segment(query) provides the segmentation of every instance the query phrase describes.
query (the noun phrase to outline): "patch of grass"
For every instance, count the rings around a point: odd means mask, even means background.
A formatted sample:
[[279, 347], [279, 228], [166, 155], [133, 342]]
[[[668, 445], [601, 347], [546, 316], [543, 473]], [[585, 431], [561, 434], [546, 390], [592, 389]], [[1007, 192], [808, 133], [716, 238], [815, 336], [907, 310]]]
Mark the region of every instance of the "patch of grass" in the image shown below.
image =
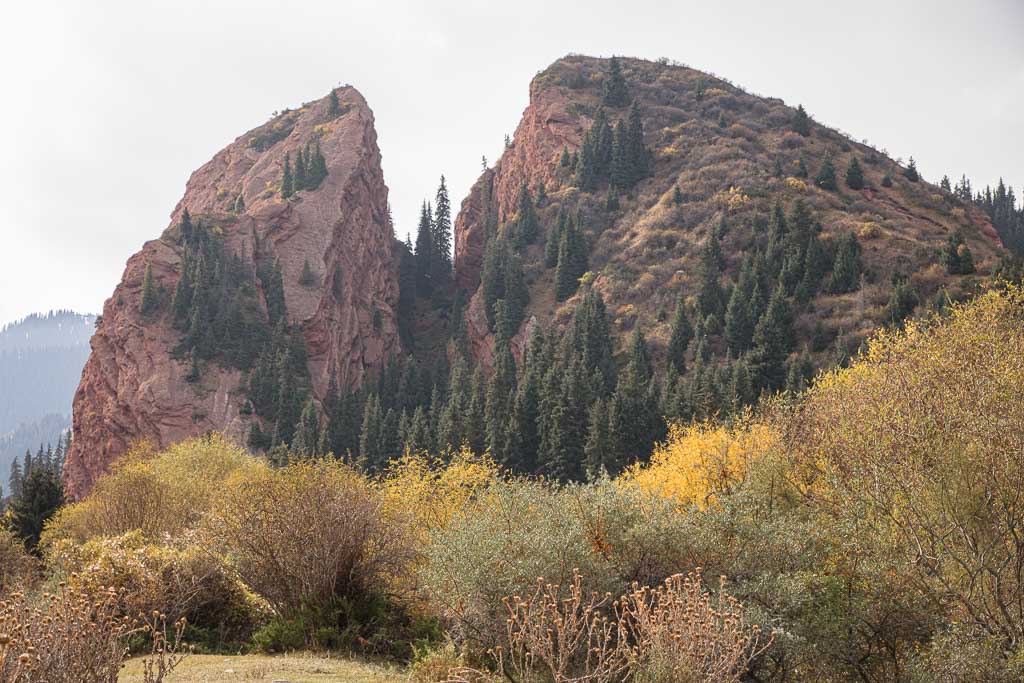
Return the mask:
[[[168, 683], [225, 683], [285, 680], [292, 683], [387, 683], [408, 680], [405, 672], [395, 667], [303, 653], [273, 657], [262, 655], [230, 656], [212, 655], [195, 655], [188, 658], [166, 679]], [[120, 674], [119, 683], [142, 683], [142, 658], [130, 660]]]

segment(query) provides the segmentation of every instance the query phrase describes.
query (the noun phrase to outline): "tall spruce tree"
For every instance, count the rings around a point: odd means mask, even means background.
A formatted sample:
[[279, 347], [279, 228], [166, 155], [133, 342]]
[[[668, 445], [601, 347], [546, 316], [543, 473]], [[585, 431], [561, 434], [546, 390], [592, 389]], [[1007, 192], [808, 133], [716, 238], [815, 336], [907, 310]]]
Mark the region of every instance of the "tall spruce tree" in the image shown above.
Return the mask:
[[808, 137], [810, 134], [810, 118], [801, 103], [794, 114], [791, 124], [794, 131], [804, 137]]
[[142, 315], [147, 316], [153, 313], [159, 305], [158, 296], [154, 283], [151, 263], [147, 262], [144, 273], [141, 291], [139, 308]]
[[435, 196], [434, 212], [431, 230], [432, 240], [432, 254], [433, 264], [432, 271], [435, 275], [434, 279], [436, 283], [445, 283], [450, 276], [452, 265], [451, 257], [452, 237], [451, 208], [445, 179], [442, 174], [438, 189]]
[[846, 171], [845, 180], [848, 187], [854, 190], [861, 190], [864, 186], [864, 177], [862, 168], [856, 156], [852, 156]]
[[606, 106], [615, 107], [622, 107], [629, 103], [629, 93], [625, 78], [622, 72], [621, 65], [617, 57], [614, 56], [609, 59], [602, 86], [602, 101]]
[[513, 237], [517, 245], [521, 249], [534, 242], [539, 232], [539, 219], [537, 215], [533, 198], [525, 181], [520, 186], [517, 204], [517, 211], [515, 219], [511, 226]]
[[11, 527], [18, 536], [22, 538], [29, 549], [35, 549], [38, 543], [45, 524], [64, 503], [64, 493], [59, 474], [52, 468], [40, 466], [32, 467], [28, 458], [19, 488], [18, 496], [9, 503], [9, 519]]
[[290, 154], [286, 153], [285, 157], [281, 184], [280, 189], [280, 196], [286, 199], [292, 196], [294, 192], [294, 181], [291, 167]]
[[773, 293], [766, 310], [756, 326], [753, 342], [752, 360], [755, 366], [756, 386], [761, 390], [775, 391], [783, 387], [786, 377], [786, 362], [794, 343], [794, 334], [792, 326], [792, 314], [781, 282]]
[[832, 160], [831, 153], [826, 152], [821, 166], [815, 180], [815, 185], [825, 190], [831, 191], [835, 191], [837, 188], [835, 167]]
[[421, 213], [417, 231], [415, 246], [416, 268], [417, 275], [416, 279], [418, 292], [423, 296], [428, 295], [432, 288], [432, 280], [434, 259], [433, 218], [430, 204], [424, 200], [421, 209]]
[[683, 295], [681, 293], [677, 299], [671, 325], [670, 337], [667, 349], [668, 362], [679, 376], [686, 373], [686, 353], [694, 334], [693, 327], [687, 313]]
[[840, 294], [856, 291], [860, 286], [860, 277], [863, 270], [863, 264], [861, 258], [861, 247], [852, 231], [848, 231], [838, 239], [833, 270], [828, 289], [833, 293]]

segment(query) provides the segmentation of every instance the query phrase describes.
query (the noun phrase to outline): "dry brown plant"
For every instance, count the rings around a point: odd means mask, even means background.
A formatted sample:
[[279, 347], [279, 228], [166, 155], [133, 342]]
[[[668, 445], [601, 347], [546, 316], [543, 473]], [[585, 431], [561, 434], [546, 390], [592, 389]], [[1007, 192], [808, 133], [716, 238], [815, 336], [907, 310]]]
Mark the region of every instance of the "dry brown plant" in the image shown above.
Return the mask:
[[134, 620], [120, 615], [117, 591], [109, 589], [96, 593], [75, 592], [63, 584], [57, 594], [44, 594], [38, 601], [21, 592], [14, 593], [0, 603], [0, 683], [116, 683], [122, 664], [128, 653], [127, 640], [136, 634], [150, 634], [152, 649], [145, 663], [146, 683], [162, 683], [166, 675], [187, 655], [181, 637], [185, 622], [175, 624], [173, 636], [168, 637], [166, 621], [160, 613]]

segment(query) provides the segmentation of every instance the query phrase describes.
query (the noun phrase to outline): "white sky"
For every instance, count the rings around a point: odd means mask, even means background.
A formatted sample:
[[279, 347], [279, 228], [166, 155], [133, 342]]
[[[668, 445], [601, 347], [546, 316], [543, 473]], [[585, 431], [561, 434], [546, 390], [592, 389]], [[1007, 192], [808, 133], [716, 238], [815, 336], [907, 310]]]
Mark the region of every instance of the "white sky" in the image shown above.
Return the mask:
[[1024, 182], [1024, 5], [1020, 0], [902, 2], [898, 0], [842, 2], [588, 0], [584, 2], [492, 2], [198, 1], [30, 1], [5, 3], [0, 24], [0, 128], [7, 142], [0, 164], [0, 324], [36, 311], [59, 307], [97, 313], [120, 277], [127, 257], [162, 231], [190, 173], [238, 135], [266, 120], [272, 112], [324, 95], [331, 86], [349, 82], [361, 90], [374, 111], [398, 236], [413, 229], [420, 201], [434, 193], [440, 173], [446, 174], [455, 208], [479, 172], [481, 155], [494, 161], [526, 104], [530, 77], [565, 53], [667, 57], [723, 76], [753, 92], [803, 103], [815, 118], [905, 158], [913, 154], [927, 179], [965, 172], [980, 186], [1003, 177], [1019, 188]]

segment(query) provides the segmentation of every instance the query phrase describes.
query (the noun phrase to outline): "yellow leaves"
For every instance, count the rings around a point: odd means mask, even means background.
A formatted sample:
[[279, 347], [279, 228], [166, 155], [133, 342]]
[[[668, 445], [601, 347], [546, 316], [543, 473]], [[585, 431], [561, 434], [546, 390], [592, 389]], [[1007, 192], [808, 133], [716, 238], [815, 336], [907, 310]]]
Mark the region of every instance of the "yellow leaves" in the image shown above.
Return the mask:
[[667, 440], [656, 447], [649, 465], [635, 465], [626, 471], [621, 478], [623, 484], [637, 486], [647, 492], [677, 501], [679, 505], [704, 507], [714, 503], [717, 497], [728, 493], [744, 480], [752, 461], [774, 446], [778, 438], [776, 431], [767, 425], [745, 419], [733, 427], [717, 426], [709, 423], [687, 426], [678, 423], [671, 426]]
[[807, 186], [805, 182], [798, 178], [790, 176], [785, 179], [786, 186], [791, 190], [803, 193], [807, 191]]
[[391, 463], [381, 485], [384, 491], [386, 512], [410, 516], [418, 534], [424, 536], [434, 530], [445, 527], [481, 492], [498, 480], [501, 471], [487, 456], [476, 456], [468, 448], [451, 453], [446, 465], [430, 460], [429, 455], [409, 453]]
[[62, 508], [48, 524], [43, 537], [43, 546], [63, 538], [84, 542], [96, 536], [115, 536], [138, 529], [148, 538], [177, 533], [189, 527], [207, 511], [225, 480], [233, 472], [265, 466], [220, 434], [183, 441], [158, 454], [150, 443], [139, 442], [117, 463], [110, 474], [100, 479], [89, 496], [81, 502]]
[[737, 211], [746, 208], [750, 202], [749, 196], [743, 192], [741, 188], [734, 186], [730, 186], [729, 190], [725, 192], [718, 192], [714, 195], [713, 200], [717, 205], [726, 209], [731, 212]]
[[880, 225], [876, 222], [867, 222], [862, 225], [858, 231], [858, 237], [862, 240], [871, 240], [880, 237], [882, 233]]

